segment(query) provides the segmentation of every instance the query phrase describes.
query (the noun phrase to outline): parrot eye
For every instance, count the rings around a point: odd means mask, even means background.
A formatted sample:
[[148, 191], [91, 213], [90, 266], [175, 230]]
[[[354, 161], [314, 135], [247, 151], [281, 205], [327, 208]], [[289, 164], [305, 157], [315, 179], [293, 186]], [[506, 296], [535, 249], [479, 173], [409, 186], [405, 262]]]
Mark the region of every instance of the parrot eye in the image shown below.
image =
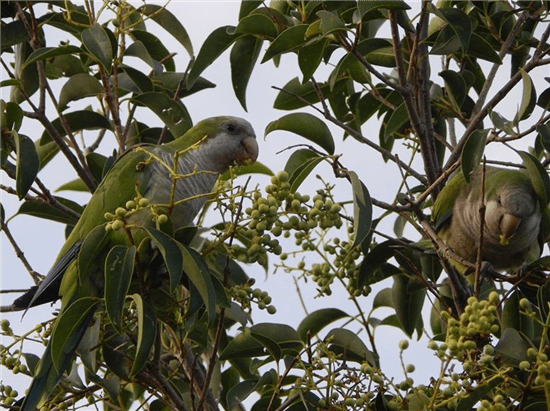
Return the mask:
[[236, 126], [232, 123], [228, 123], [226, 126], [227, 131], [231, 132], [229, 133], [234, 133], [236, 130]]
[[498, 205], [502, 205], [501, 198], [502, 197], [498, 196], [496, 197], [496, 201]]

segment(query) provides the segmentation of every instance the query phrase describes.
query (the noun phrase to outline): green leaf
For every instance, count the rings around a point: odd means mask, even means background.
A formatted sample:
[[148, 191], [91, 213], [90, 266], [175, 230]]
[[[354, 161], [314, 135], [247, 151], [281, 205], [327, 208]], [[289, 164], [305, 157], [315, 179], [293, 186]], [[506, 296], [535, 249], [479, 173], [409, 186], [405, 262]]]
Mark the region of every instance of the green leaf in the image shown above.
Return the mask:
[[115, 329], [122, 335], [122, 322], [124, 303], [126, 296], [128, 292], [134, 269], [134, 261], [136, 253], [136, 246], [130, 248], [119, 245], [112, 248], [109, 252], [105, 261], [105, 267], [104, 271], [105, 281], [105, 291], [104, 289], [106, 311]]
[[536, 104], [545, 110], [550, 110], [550, 88], [547, 88], [540, 94], [537, 100]]
[[16, 167], [16, 189], [18, 197], [21, 201], [25, 196], [34, 182], [40, 168], [39, 158], [36, 151], [34, 143], [30, 138], [13, 130], [12, 133], [13, 133], [16, 147], [17, 158]]
[[58, 106], [58, 111], [60, 112], [64, 110], [68, 107], [68, 103], [87, 97], [102, 95], [104, 90], [100, 82], [94, 77], [86, 73], [79, 73], [69, 78], [63, 86], [60, 92]]
[[244, 110], [247, 111], [246, 100], [246, 91], [248, 83], [260, 52], [263, 40], [255, 38], [254, 36], [243, 36], [236, 40], [231, 50], [230, 56], [231, 72], [231, 76], [234, 93]]
[[84, 281], [93, 266], [98, 264], [98, 258], [103, 251], [111, 236], [109, 231], [108, 233], [105, 228], [106, 224], [102, 224], [92, 229], [86, 236], [81, 246], [77, 261], [78, 274], [80, 281]]
[[316, 336], [319, 332], [321, 330], [331, 323], [340, 319], [349, 317], [349, 315], [340, 309], [334, 308], [323, 308], [315, 311], [307, 315], [300, 323], [297, 329], [297, 331], [302, 341], [306, 343], [308, 342], [308, 338]]
[[227, 181], [233, 176], [238, 176], [252, 174], [261, 174], [271, 176], [275, 175], [274, 174], [271, 169], [266, 166], [260, 162], [256, 161], [255, 163], [247, 165], [240, 165], [232, 169], [227, 171], [219, 177], [223, 181]]
[[468, 411], [472, 409], [476, 404], [488, 394], [496, 387], [500, 385], [504, 382], [504, 378], [500, 377], [494, 377], [494, 378], [479, 384], [468, 394], [465, 398], [461, 399], [456, 408], [456, 411]]
[[392, 299], [395, 311], [401, 325], [402, 330], [410, 337], [411, 337], [418, 323], [421, 319], [421, 312], [426, 294], [426, 291], [424, 287], [416, 289], [410, 287], [414, 281], [405, 275], [396, 275], [393, 277], [394, 281], [392, 288]]
[[475, 170], [479, 165], [481, 161], [486, 143], [487, 137], [487, 130], [476, 129], [471, 133], [463, 147], [461, 155], [461, 162], [462, 170], [466, 183], [470, 183], [470, 177]]
[[[75, 133], [84, 129], [102, 129], [113, 130], [112, 124], [107, 118], [100, 114], [89, 110], [82, 110], [63, 114], [64, 117], [71, 131]], [[65, 137], [66, 133], [59, 118], [52, 121], [53, 126], [61, 137]], [[49, 133], [45, 130], [41, 136], [39, 144], [42, 145], [52, 141]], [[40, 167], [44, 167], [43, 162]]]
[[169, 275], [170, 290], [173, 291], [180, 282], [183, 271], [184, 263], [183, 261], [184, 257], [181, 250], [181, 245], [171, 237], [165, 233], [152, 227], [144, 227], [150, 236], [153, 242], [161, 253], [165, 262]]
[[235, 33], [235, 26], [224, 26], [216, 29], [209, 35], [202, 46], [187, 78], [187, 87], [190, 88], [198, 78], [200, 74], [218, 58], [238, 37]]
[[78, 54], [82, 52], [82, 49], [78, 47], [70, 45], [64, 45], [66, 46], [52, 47], [43, 47], [36, 50], [31, 53], [27, 58], [22, 68], [24, 69], [30, 65], [39, 61], [47, 60], [52, 59], [57, 56], [66, 55]]
[[271, 122], [267, 126], [264, 135], [265, 136], [275, 130], [285, 130], [301, 136], [318, 145], [328, 152], [328, 154], [334, 154], [335, 146], [333, 137], [327, 125], [317, 117], [308, 113], [291, 113]]
[[265, 2], [261, 1], [256, 1], [250, 0], [245, 2], [241, 2], [241, 4], [239, 12], [239, 20], [241, 21], [247, 16], [255, 10], [261, 5]]
[[[319, 97], [313, 85], [310, 81], [305, 84], [302, 84], [297, 77], [288, 82], [279, 93], [276, 98], [274, 104], [274, 108], [282, 110], [294, 110], [300, 108], [319, 102]], [[328, 83], [320, 83], [319, 87], [322, 94], [328, 100], [346, 84], [347, 79], [342, 79], [337, 81], [333, 88]]]
[[188, 34], [186, 30], [177, 17], [172, 14], [166, 7], [152, 4], [148, 4], [140, 7], [138, 11], [149, 17], [174, 37], [187, 51], [190, 57], [194, 56], [192, 44]]
[[285, 324], [265, 323], [259, 323], [250, 328], [246, 328], [232, 340], [229, 343], [220, 355], [220, 360], [227, 360], [257, 356], [264, 356], [269, 354], [265, 349], [264, 343], [269, 344], [273, 347], [279, 347], [284, 354], [296, 355], [303, 348], [303, 344], [297, 332], [291, 327]]
[[196, 288], [205, 304], [208, 315], [208, 324], [213, 325], [216, 315], [216, 302], [217, 302], [215, 289], [211, 278], [211, 274], [207, 264], [200, 254], [194, 250], [184, 245], [180, 244], [180, 248], [183, 256], [183, 268], [187, 277]]
[[373, 366], [377, 366], [377, 362], [374, 357], [374, 355], [367, 347], [361, 339], [353, 332], [344, 328], [334, 328], [326, 336], [324, 340], [331, 344], [331, 350], [335, 351], [338, 353], [343, 353], [343, 358], [348, 361], [354, 361], [360, 363], [366, 361]]
[[[277, 28], [272, 19], [263, 14], [251, 14], [240, 20], [235, 32], [237, 34], [246, 34], [256, 36], [262, 39], [274, 40], [278, 34]], [[242, 2], [241, 5], [243, 5], [251, 2]]]
[[530, 154], [524, 151], [518, 151], [518, 153], [522, 159], [536, 194], [537, 194], [542, 210], [546, 209], [550, 201], [550, 178], [548, 173], [538, 160]]
[[158, 92], [151, 92], [142, 94], [133, 98], [133, 100], [143, 104], [151, 110], [160, 118], [170, 131], [175, 138], [183, 136], [188, 129], [193, 125], [189, 114], [186, 108], [180, 100], [174, 100], [164, 93]]
[[522, 310], [520, 307], [520, 300], [522, 296], [521, 293], [516, 290], [513, 294], [508, 297], [505, 301], [501, 316], [501, 329], [504, 330], [508, 328], [512, 328], [517, 331], [520, 332], [529, 339], [533, 339], [535, 337], [534, 332], [534, 319], [520, 313]]
[[514, 129], [514, 123], [495, 111], [490, 111], [489, 115], [495, 127], [505, 132], [509, 135], [513, 135], [515, 134]]
[[270, 45], [266, 51], [262, 60], [261, 63], [263, 63], [278, 55], [290, 52], [296, 49], [306, 42], [305, 37], [306, 32], [309, 26], [305, 24], [299, 24], [301, 25], [292, 26], [283, 31]]
[[316, 14], [320, 19], [321, 23], [320, 24], [320, 28], [323, 36], [325, 36], [336, 31], [341, 31], [346, 29], [345, 23], [335, 14], [331, 12], [324, 10], [316, 12]]
[[78, 178], [77, 178], [59, 186], [54, 192], [67, 191], [88, 192], [89, 190], [85, 183], [84, 183], [82, 179]]
[[357, 1], [357, 7], [360, 14], [360, 20], [368, 13], [372, 11], [380, 9], [395, 10], [407, 10], [411, 7], [404, 1]]
[[467, 85], [463, 77], [458, 73], [452, 70], [445, 70], [441, 72], [440, 71], [439, 76], [441, 76], [445, 82], [445, 89], [448, 95], [451, 100], [452, 105], [455, 112], [460, 113], [460, 108], [464, 101], [467, 94]]
[[83, 324], [99, 302], [98, 298], [86, 297], [77, 300], [64, 310], [58, 319], [55, 327], [52, 333], [51, 342], [51, 356], [53, 365], [58, 372], [65, 371], [61, 369], [66, 361], [69, 354], [74, 351], [82, 336], [81, 332], [86, 331], [81, 329]]
[[161, 73], [163, 69], [161, 64], [153, 58], [145, 46], [142, 41], [135, 41], [128, 46], [124, 52], [124, 56], [132, 56], [137, 57], [143, 61], [147, 64], [152, 68], [154, 73]]
[[113, 57], [111, 42], [109, 36], [103, 26], [96, 22], [93, 26], [84, 30], [81, 35], [82, 42], [87, 49], [96, 60], [106, 69], [109, 74], [111, 72]]
[[390, 116], [387, 122], [384, 133], [384, 139], [386, 139], [396, 132], [401, 129], [404, 124], [409, 121], [409, 115], [405, 103], [402, 103], [396, 108]]
[[136, 348], [136, 352], [130, 373], [130, 377], [135, 376], [145, 365], [148, 359], [156, 337], [157, 331], [157, 322], [155, 314], [150, 305], [138, 294], [134, 294], [130, 296], [134, 301], [136, 305], [138, 316], [138, 338]]
[[[119, 67], [118, 78], [118, 87], [122, 89], [127, 90], [139, 94], [150, 92], [154, 90], [153, 83], [149, 77], [140, 71], [127, 66]], [[171, 73], [165, 73], [168, 74], [173, 74]]]
[[300, 149], [292, 153], [285, 166], [285, 171], [290, 175], [289, 182], [291, 186], [290, 191], [295, 192], [311, 172], [324, 158], [312, 151], [308, 149]]
[[365, 185], [361, 181], [355, 172], [351, 171], [350, 170], [349, 175], [351, 182], [353, 192], [354, 214], [354, 230], [353, 235], [354, 241], [352, 247], [357, 246], [362, 243], [369, 233], [371, 228], [372, 220], [372, 204], [369, 193]]
[[516, 123], [528, 118], [531, 114], [536, 104], [537, 97], [535, 88], [529, 75], [521, 67], [519, 71], [520, 71], [522, 78], [522, 98], [520, 106], [514, 120], [515, 124]]
[[472, 32], [473, 32], [470, 19], [465, 12], [457, 8], [439, 8], [438, 11], [439, 11], [438, 15], [444, 19], [448, 24], [441, 30], [431, 51], [431, 54], [450, 54], [460, 50], [468, 50]]
[[485, 60], [491, 62], [491, 63], [502, 64], [502, 62], [498, 55], [490, 44], [482, 37], [475, 33], [472, 33], [470, 40], [468, 49], [467, 54], [473, 57]]
[[[228, 405], [228, 409], [234, 410], [241, 406], [243, 401], [251, 395], [256, 389], [258, 382], [257, 378], [252, 380], [245, 380], [240, 382], [234, 386], [229, 389], [226, 396]], [[250, 1], [247, 1], [240, 4], [245, 4]]]
[[165, 47], [163, 42], [156, 36], [150, 32], [146, 31], [138, 30], [132, 30], [130, 33], [135, 40], [140, 41], [144, 45], [151, 57], [157, 61], [162, 63], [166, 70], [171, 72], [175, 71], [175, 63], [173, 57], [167, 58], [171, 54], [169, 50]]
[[305, 45], [299, 49], [298, 54], [298, 63], [301, 71], [303, 75], [303, 83], [307, 82], [312, 77], [319, 65], [326, 51], [326, 47], [329, 41], [328, 39], [324, 39]]
[[[78, 220], [73, 215], [69, 215], [58, 209], [48, 204], [34, 201], [26, 201], [21, 206], [17, 212], [17, 214], [23, 214], [58, 222], [63, 224], [74, 225]], [[73, 210], [82, 213], [83, 207], [73, 201], [60, 197], [54, 196], [55, 200]]]

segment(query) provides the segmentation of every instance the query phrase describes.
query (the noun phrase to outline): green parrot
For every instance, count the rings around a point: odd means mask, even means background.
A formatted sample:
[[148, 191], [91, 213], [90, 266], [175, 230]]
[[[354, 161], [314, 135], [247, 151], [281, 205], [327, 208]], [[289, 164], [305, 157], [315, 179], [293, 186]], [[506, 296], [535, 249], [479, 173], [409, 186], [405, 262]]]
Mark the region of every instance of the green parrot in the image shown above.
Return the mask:
[[[79, 251], [86, 237], [99, 226], [109, 233], [108, 242], [104, 246], [103, 261], [108, 250], [115, 245], [138, 246], [147, 236], [147, 231], [140, 227], [160, 227], [171, 222], [173, 231], [190, 225], [207, 200], [219, 176], [235, 164], [249, 164], [255, 162], [258, 155], [258, 147], [254, 130], [249, 122], [238, 117], [223, 116], [205, 119], [186, 132], [184, 136], [164, 145], [146, 145], [135, 147], [127, 152], [116, 161], [93, 194], [81, 217], [63, 246], [53, 266], [42, 283], [14, 302], [12, 306], [13, 310], [25, 309], [61, 298], [61, 314], [72, 304], [85, 297], [95, 296], [103, 297], [104, 268], [100, 262], [90, 265], [87, 273], [79, 273], [77, 267]], [[64, 347], [64, 359], [54, 362], [52, 358], [51, 339], [34, 373], [34, 378], [21, 407], [22, 411], [33, 411], [44, 402], [72, 361], [77, 347], [94, 315], [95, 307], [82, 317], [80, 323], [74, 325], [69, 341]]]
[[[543, 206], [530, 177], [526, 170], [506, 169], [487, 166], [485, 172], [485, 192], [483, 198], [486, 208], [484, 222], [482, 261], [490, 263], [495, 270], [510, 270], [518, 268], [539, 258], [542, 252], [542, 247], [547, 236], [548, 209], [547, 204]], [[436, 231], [442, 240], [459, 256], [472, 263], [476, 261], [479, 246], [481, 218], [479, 210], [482, 204], [482, 167], [478, 167], [472, 176], [469, 185], [461, 172], [452, 177], [440, 193], [434, 204], [432, 217]], [[462, 273], [466, 268], [455, 261], [451, 261]]]

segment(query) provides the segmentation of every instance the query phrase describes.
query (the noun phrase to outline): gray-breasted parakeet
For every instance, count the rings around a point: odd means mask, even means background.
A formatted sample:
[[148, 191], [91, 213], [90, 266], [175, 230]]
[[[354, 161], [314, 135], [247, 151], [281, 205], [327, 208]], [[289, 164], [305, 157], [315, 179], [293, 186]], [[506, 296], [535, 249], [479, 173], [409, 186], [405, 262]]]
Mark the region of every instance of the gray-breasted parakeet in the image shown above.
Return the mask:
[[[253, 163], [258, 155], [258, 147], [254, 131], [250, 123], [243, 119], [229, 116], [207, 118], [198, 123], [183, 136], [167, 144], [134, 147], [116, 161], [93, 194], [81, 217], [62, 248], [51, 270], [36, 290], [14, 304], [14, 309], [23, 309], [57, 299], [59, 295], [62, 300], [61, 315], [72, 305], [89, 297], [103, 297], [103, 285], [105, 280], [104, 263], [107, 252], [115, 246], [137, 247], [138, 255], [144, 247], [140, 247], [143, 240], [147, 241], [148, 233], [143, 227], [160, 228], [164, 231], [173, 232], [183, 227], [190, 225], [207, 200], [219, 176], [235, 164]], [[72, 361], [76, 349], [94, 315], [95, 306], [77, 320], [63, 346], [62, 356], [52, 359], [51, 339], [34, 373], [34, 378], [21, 408], [22, 411], [33, 411], [44, 402]], [[81, 266], [78, 261], [80, 247], [91, 232], [99, 233], [102, 242], [95, 251], [97, 263], [93, 261]], [[86, 272], [80, 272], [85, 265]]]
[[[547, 234], [548, 211], [547, 204], [543, 205], [526, 170], [508, 169], [493, 167], [486, 167], [485, 176], [485, 193], [481, 196], [483, 167], [479, 166], [471, 177], [470, 183], [466, 182], [462, 173], [457, 173], [446, 185], [438, 196], [433, 208], [433, 218], [438, 235], [457, 255], [472, 263], [476, 261], [480, 240], [481, 214], [482, 198], [486, 207], [483, 226], [484, 230], [483, 236], [482, 261], [490, 263], [497, 270], [510, 270], [534, 261], [540, 257]], [[454, 265], [462, 271], [466, 268], [452, 260]]]

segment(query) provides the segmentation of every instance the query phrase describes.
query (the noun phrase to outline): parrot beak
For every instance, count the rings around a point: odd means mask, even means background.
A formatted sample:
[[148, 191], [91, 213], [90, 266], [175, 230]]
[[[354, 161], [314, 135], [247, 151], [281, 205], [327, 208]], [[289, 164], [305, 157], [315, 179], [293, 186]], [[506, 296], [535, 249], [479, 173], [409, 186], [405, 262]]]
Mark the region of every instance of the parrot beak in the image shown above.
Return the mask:
[[236, 164], [245, 164], [243, 165], [253, 164], [256, 160], [259, 153], [259, 148], [255, 136], [250, 136], [244, 139], [243, 139], [236, 155], [235, 160]]
[[500, 238], [500, 242], [503, 246], [509, 244], [509, 240], [515, 233], [521, 222], [521, 218], [515, 216], [511, 214], [506, 214], [502, 216], [500, 224], [501, 233]]

